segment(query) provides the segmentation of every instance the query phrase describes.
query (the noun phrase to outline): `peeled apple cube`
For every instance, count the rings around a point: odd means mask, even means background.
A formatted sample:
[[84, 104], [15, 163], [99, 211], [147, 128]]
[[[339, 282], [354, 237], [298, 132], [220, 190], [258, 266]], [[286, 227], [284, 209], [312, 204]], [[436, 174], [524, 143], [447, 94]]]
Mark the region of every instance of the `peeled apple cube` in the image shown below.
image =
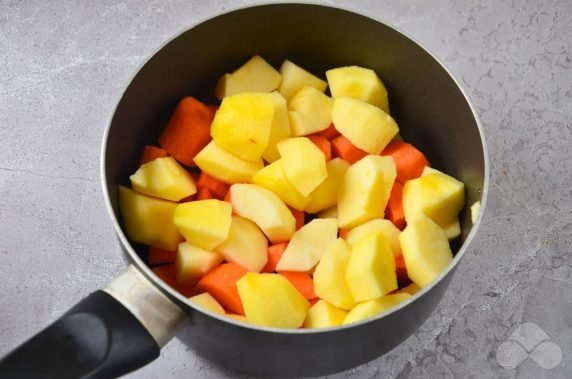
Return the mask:
[[428, 286], [452, 261], [453, 257], [446, 234], [438, 225], [429, 218], [421, 214], [409, 222], [407, 226], [400, 235], [399, 239], [402, 247], [402, 251], [409, 278], [421, 288]]
[[321, 211], [317, 214], [318, 218], [325, 218], [325, 219], [329, 218], [336, 219], [337, 221], [338, 215], [337, 206], [334, 206]]
[[139, 193], [167, 200], [178, 201], [197, 192], [194, 180], [190, 174], [172, 157], [159, 158], [142, 165], [130, 178], [132, 189]]
[[297, 328], [302, 326], [307, 314], [309, 308], [309, 304], [306, 300], [286, 278], [277, 274], [261, 274], [249, 272], [239, 279], [236, 284], [241, 301], [243, 305], [246, 317], [249, 323], [262, 326], [281, 328]]
[[318, 300], [309, 310], [303, 326], [306, 328], [320, 328], [337, 326], [342, 324], [347, 315], [347, 311], [338, 308], [323, 300]]
[[399, 294], [394, 294], [385, 296], [378, 299], [372, 300], [357, 304], [347, 315], [342, 325], [344, 325], [368, 319], [388, 310], [405, 301], [411, 297], [411, 295], [407, 293], [401, 293]]
[[337, 238], [337, 224], [335, 219], [314, 219], [295, 232], [276, 267], [276, 271], [300, 271], [305, 272], [311, 270], [318, 262], [326, 250]]
[[188, 242], [196, 246], [206, 250], [212, 250], [217, 246], [227, 239], [230, 230], [232, 207], [228, 202], [212, 199], [206, 200], [194, 201], [180, 204], [176, 207], [173, 220], [178, 229]]
[[127, 235], [132, 241], [163, 249], [170, 251], [176, 251], [178, 244], [182, 242], [183, 238], [173, 222], [173, 217], [177, 204], [170, 201], [154, 198], [139, 194], [132, 190], [120, 185], [118, 189], [119, 195], [119, 207], [125, 227]]
[[373, 70], [356, 66], [348, 66], [327, 70], [326, 75], [332, 97], [349, 97], [361, 100], [378, 107], [389, 114], [388, 94], [384, 84]]
[[313, 87], [303, 87], [288, 101], [289, 117], [291, 130], [293, 136], [303, 136], [318, 132], [327, 129], [332, 121], [331, 115], [333, 102], [331, 98]]
[[231, 74], [226, 74], [220, 78], [217, 84], [215, 92], [217, 98], [221, 100], [225, 97], [244, 92], [270, 92], [275, 90], [279, 87], [281, 79], [281, 74], [269, 64], [261, 56], [255, 56]]
[[287, 101], [303, 87], [311, 87], [316, 88], [319, 92], [324, 92], [327, 87], [327, 82], [319, 78], [297, 65], [290, 61], [285, 60], [280, 68], [280, 74], [283, 76], [280, 84], [279, 91], [284, 97]]
[[264, 167], [262, 159], [255, 162], [248, 161], [240, 158], [234, 155], [220, 147], [212, 140], [195, 156], [194, 161], [200, 169], [209, 175], [227, 184], [240, 183], [248, 182], [254, 174]]
[[295, 219], [288, 207], [282, 202], [278, 196], [268, 189], [252, 184], [235, 184], [230, 187], [232, 209], [237, 214], [251, 220], [258, 226], [273, 244], [290, 240], [295, 231]]
[[259, 161], [267, 147], [275, 112], [273, 97], [270, 93], [252, 93], [248, 92], [226, 97], [222, 101], [219, 109], [216, 113], [211, 128], [211, 135], [216, 144], [225, 150], [246, 161], [255, 162]]
[[371, 154], [379, 154], [399, 132], [397, 124], [391, 116], [378, 107], [357, 99], [346, 97], [336, 97], [333, 102], [332, 111], [332, 121], [338, 131], [357, 147]]
[[309, 139], [305, 137], [288, 138], [280, 142], [277, 147], [282, 159], [284, 173], [289, 182], [299, 191], [301, 195], [307, 196], [321, 184], [325, 180], [328, 175], [325, 156], [321, 150]]
[[202, 249], [187, 242], [183, 242], [178, 247], [177, 254], [175, 263], [177, 283], [183, 285], [195, 285], [201, 277], [217, 266], [223, 261], [223, 257], [218, 253]]
[[218, 314], [225, 315], [225, 311], [221, 305], [208, 293], [204, 293], [192, 297], [188, 300], [194, 304], [201, 308], [203, 308]]
[[375, 155], [368, 155], [352, 165], [347, 170], [341, 185], [338, 195], [338, 220], [340, 228], [350, 229], [368, 221], [384, 217], [384, 210], [387, 204], [395, 176], [395, 165], [392, 157], [383, 157]]
[[448, 240], [452, 240], [455, 239], [460, 236], [461, 232], [461, 229], [459, 220], [456, 216], [454, 219], [445, 225], [442, 229], [444, 230]]
[[389, 245], [395, 258], [401, 256], [401, 246], [399, 240], [399, 236], [401, 232], [391, 221], [384, 219], [375, 219], [360, 225], [352, 229], [347, 233], [346, 240], [352, 246], [367, 236], [376, 233], [381, 233]]
[[337, 203], [338, 193], [347, 169], [350, 165], [348, 162], [340, 158], [336, 158], [326, 162], [327, 178], [309, 195], [310, 201], [304, 210], [309, 213], [316, 213], [336, 205]]
[[226, 240], [215, 248], [216, 252], [220, 254], [226, 261], [235, 263], [253, 272], [260, 272], [267, 262], [267, 255], [268, 243], [265, 236], [255, 223], [241, 216], [233, 215], [228, 236]]
[[376, 233], [366, 237], [353, 246], [351, 255], [346, 272], [346, 279], [353, 297], [356, 302], [362, 302], [378, 298], [398, 288], [396, 272], [395, 259], [388, 244], [381, 233]]
[[291, 131], [287, 106], [286, 100], [284, 98], [279, 92], [271, 92], [274, 108], [274, 113], [267, 146], [262, 156], [269, 163], [278, 160], [280, 157], [279, 153], [276, 147], [277, 143], [287, 138], [291, 137]]

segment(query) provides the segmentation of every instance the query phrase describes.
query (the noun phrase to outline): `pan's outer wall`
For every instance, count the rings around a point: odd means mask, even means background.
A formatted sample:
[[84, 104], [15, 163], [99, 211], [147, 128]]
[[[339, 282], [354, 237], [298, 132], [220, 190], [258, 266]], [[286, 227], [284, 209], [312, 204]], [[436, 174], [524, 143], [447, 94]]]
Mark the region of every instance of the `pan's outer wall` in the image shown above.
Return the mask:
[[[464, 95], [444, 68], [419, 46], [395, 30], [369, 18], [338, 9], [308, 4], [275, 4], [234, 11], [209, 20], [180, 35], [151, 58], [134, 78], [118, 105], [109, 130], [105, 155], [105, 172], [109, 197], [116, 219], [120, 220], [117, 204], [117, 184], [128, 184], [128, 177], [136, 168], [142, 146], [147, 143], [156, 144], [157, 137], [178, 100], [184, 96], [193, 95], [204, 101], [214, 102], [213, 92], [216, 81], [221, 74], [232, 70], [254, 55], [261, 55], [277, 68], [284, 59], [289, 59], [321, 76], [329, 68], [347, 65], [358, 65], [374, 69], [384, 79], [390, 95], [391, 112], [398, 122], [403, 136], [426, 153], [433, 166], [458, 178], [467, 185], [467, 205], [481, 198], [485, 174], [484, 151], [476, 120]], [[236, 370], [255, 374], [296, 376], [325, 374], [349, 368], [373, 359], [394, 348], [418, 328], [438, 304], [453, 274], [454, 268], [428, 292], [406, 307], [376, 320], [351, 328], [315, 333], [280, 333], [247, 329], [215, 319], [184, 305], [191, 318], [191, 324], [178, 336], [200, 354]], [[469, 212], [462, 212], [462, 243], [470, 230]], [[126, 257], [138, 266], [129, 248], [124, 247]]]

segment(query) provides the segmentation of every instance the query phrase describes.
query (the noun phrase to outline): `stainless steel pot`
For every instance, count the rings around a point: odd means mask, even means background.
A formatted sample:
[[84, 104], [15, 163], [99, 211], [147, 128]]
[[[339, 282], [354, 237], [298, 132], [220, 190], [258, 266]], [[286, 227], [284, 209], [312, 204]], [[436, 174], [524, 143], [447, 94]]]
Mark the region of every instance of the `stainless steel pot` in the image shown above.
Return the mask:
[[[394, 28], [362, 15], [332, 7], [304, 4], [272, 4], [236, 10], [205, 21], [174, 38], [151, 57], [134, 77], [120, 100], [104, 137], [102, 156], [102, 181], [106, 204], [130, 267], [108, 287], [89, 296], [47, 328], [0, 361], [0, 377], [112, 377], [134, 370], [154, 359], [163, 345], [175, 334], [199, 354], [240, 372], [276, 376], [305, 376], [326, 374], [350, 368], [378, 357], [395, 347], [416, 330], [438, 305], [478, 226], [471, 223], [468, 206], [479, 199], [484, 206], [488, 180], [487, 152], [477, 117], [467, 98], [451, 75], [431, 54]], [[214, 102], [213, 90], [220, 75], [233, 69], [257, 53], [276, 66], [287, 58], [315, 73], [322, 73], [329, 68], [347, 65], [358, 65], [374, 69], [387, 84], [392, 115], [398, 121], [403, 137], [421, 149], [435, 166], [466, 183], [466, 208], [461, 212], [462, 236], [454, 244], [455, 258], [449, 268], [430, 286], [405, 303], [375, 318], [352, 325], [320, 330], [285, 330], [246, 325], [197, 308], [157, 278], [145, 264], [145, 249], [129, 242], [122, 228], [117, 201], [117, 185], [128, 184], [128, 177], [136, 168], [143, 144], [154, 144], [178, 100], [187, 95]]]

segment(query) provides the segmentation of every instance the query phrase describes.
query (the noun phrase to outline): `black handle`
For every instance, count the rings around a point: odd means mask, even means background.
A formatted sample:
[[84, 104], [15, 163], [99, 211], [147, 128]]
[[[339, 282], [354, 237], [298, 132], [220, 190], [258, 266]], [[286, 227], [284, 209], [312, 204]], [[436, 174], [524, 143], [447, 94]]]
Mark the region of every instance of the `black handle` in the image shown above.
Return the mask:
[[53, 323], [0, 360], [0, 378], [6, 379], [37, 378], [63, 379], [68, 378], [111, 378], [123, 375], [143, 366], [158, 357], [160, 349], [155, 340], [135, 316], [114, 298], [100, 289], [84, 299]]

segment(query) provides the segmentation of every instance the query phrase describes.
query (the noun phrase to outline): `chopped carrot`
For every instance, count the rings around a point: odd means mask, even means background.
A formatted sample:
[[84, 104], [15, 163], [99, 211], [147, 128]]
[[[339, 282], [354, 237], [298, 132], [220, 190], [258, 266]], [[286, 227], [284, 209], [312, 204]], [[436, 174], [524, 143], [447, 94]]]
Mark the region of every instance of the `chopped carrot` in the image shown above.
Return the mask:
[[195, 167], [196, 165], [193, 160], [196, 154], [211, 141], [210, 127], [214, 117], [214, 111], [206, 105], [191, 97], [185, 97], [180, 101], [167, 125], [160, 136], [159, 140], [160, 146], [176, 159], [187, 166]]
[[230, 203], [231, 201], [231, 195], [230, 188], [225, 195], [223, 200]]
[[305, 219], [305, 212], [293, 208], [289, 206], [288, 207], [292, 213], [295, 219], [296, 230], [299, 230], [303, 225], [304, 227]]
[[212, 177], [204, 172], [201, 172], [197, 184], [197, 188], [202, 189], [200, 188], [205, 188], [209, 190], [213, 197], [219, 200], [224, 198], [225, 194], [229, 191], [229, 185], [218, 180]]
[[315, 135], [311, 135], [307, 137], [324, 153], [327, 162], [328, 161], [332, 159], [331, 147], [331, 143], [325, 138], [320, 136]]
[[331, 123], [328, 128], [319, 132], [314, 134], [315, 135], [320, 136], [327, 139], [327, 140], [331, 140], [335, 138], [340, 135], [340, 133], [335, 127], [333, 123]]
[[193, 286], [181, 285], [177, 283], [176, 276], [176, 269], [174, 264], [169, 264], [152, 268], [152, 271], [163, 281], [168, 285], [186, 297], [190, 297], [199, 294]]
[[368, 155], [368, 153], [358, 148], [350, 142], [347, 138], [341, 135], [331, 140], [333, 156], [341, 158], [352, 164], [358, 161], [364, 157]]
[[312, 299], [317, 297], [314, 291], [314, 287], [313, 280], [311, 275], [305, 272], [282, 271], [277, 273], [286, 278], [307, 300]]
[[320, 299], [316, 297], [316, 298], [311, 299], [309, 300], [310, 306], [312, 306], [316, 304]]
[[398, 256], [395, 261], [397, 278], [399, 285], [399, 287], [405, 286], [411, 283], [411, 281], [409, 277], [408, 276], [404, 259], [403, 255]]
[[283, 242], [268, 247], [268, 258], [267, 262], [265, 266], [260, 272], [267, 273], [271, 273], [276, 270], [276, 266], [280, 260], [287, 246], [288, 242]]
[[225, 263], [218, 266], [203, 276], [198, 282], [197, 287], [200, 291], [207, 292], [212, 296], [227, 310], [244, 316], [244, 311], [240, 297], [235, 283], [244, 275], [249, 271], [236, 263]]
[[139, 164], [142, 165], [151, 161], [155, 160], [155, 159], [169, 156], [168, 152], [165, 150], [158, 147], [153, 146], [149, 145], [146, 145], [143, 150], [140, 160]]
[[176, 251], [170, 251], [150, 246], [148, 253], [148, 264], [152, 266], [157, 265], [174, 263], [176, 258]]
[[340, 228], [339, 231], [339, 238], [346, 239], [348, 232], [348, 230], [346, 229]]
[[392, 188], [391, 192], [390, 197], [385, 210], [385, 214], [386, 218], [390, 220], [395, 226], [401, 230], [405, 228], [406, 223], [405, 220], [403, 207], [402, 200], [402, 194], [403, 186], [399, 182], [395, 181]]
[[202, 187], [204, 188], [199, 188], [197, 193], [196, 200], [202, 200], [213, 199], [214, 197], [211, 192], [208, 188]]
[[394, 140], [382, 151], [381, 155], [386, 156], [390, 156], [395, 160], [397, 175], [397, 181], [403, 184], [408, 180], [414, 179], [418, 177], [422, 174], [424, 167], [429, 165], [429, 162], [423, 154], [411, 144], [398, 140]]

